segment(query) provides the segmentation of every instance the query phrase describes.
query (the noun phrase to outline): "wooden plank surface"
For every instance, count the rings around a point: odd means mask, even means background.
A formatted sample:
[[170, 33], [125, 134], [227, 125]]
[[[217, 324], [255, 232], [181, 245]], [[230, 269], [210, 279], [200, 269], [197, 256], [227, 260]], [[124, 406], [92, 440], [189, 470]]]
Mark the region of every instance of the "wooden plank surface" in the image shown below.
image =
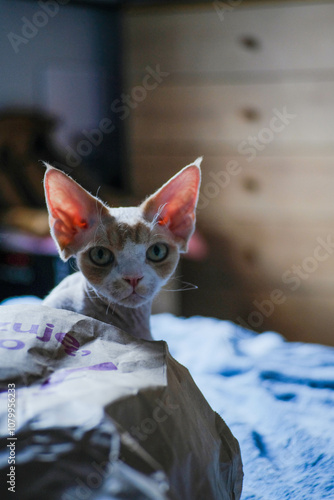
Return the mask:
[[[260, 156], [249, 162], [245, 156], [204, 156], [202, 163], [202, 181], [198, 215], [221, 209], [225, 213], [227, 209], [235, 221], [247, 223], [255, 219], [259, 222], [267, 219], [268, 215], [289, 222], [292, 216], [297, 219], [301, 217], [316, 222], [320, 218], [332, 218], [334, 208], [334, 156], [297, 157], [273, 156]], [[196, 159], [194, 155], [181, 156], [147, 155], [133, 154], [132, 188], [137, 196], [145, 196], [154, 191], [178, 171]]]
[[[197, 314], [207, 316], [215, 316], [235, 323], [259, 332], [272, 330], [280, 333], [291, 341], [313, 342], [334, 345], [334, 293], [328, 293], [324, 295], [311, 293], [307, 295], [298, 293], [288, 294], [282, 289], [283, 293], [280, 297], [280, 303], [272, 303], [272, 293], [279, 287], [275, 286], [271, 288], [252, 290], [241, 281], [237, 283], [234, 279], [234, 287], [214, 286], [213, 282], [208, 280], [206, 285], [201, 283], [197, 290], [185, 292], [181, 295], [183, 315], [193, 315], [195, 310]], [[195, 283], [197, 278], [190, 273]], [[188, 267], [184, 266], [187, 274]]]
[[192, 141], [202, 145], [213, 144], [223, 153], [225, 143], [233, 143], [237, 151], [245, 151], [250, 140], [249, 136], [257, 138], [260, 150], [269, 151], [274, 144], [283, 144], [287, 142], [322, 143], [330, 143], [333, 151], [334, 107], [334, 72], [333, 81], [284, 83], [274, 84], [214, 85], [206, 84], [190, 86], [163, 84], [148, 93], [144, 100], [138, 103], [132, 115], [131, 131], [135, 147], [149, 142], [153, 148], [155, 143], [166, 142], [177, 147], [184, 142]]
[[[314, 296], [306, 297], [300, 296], [288, 297], [284, 303], [274, 307], [273, 312], [269, 315], [270, 306], [266, 303], [268, 317], [259, 310], [258, 305], [263, 304], [263, 300], [268, 300], [268, 295], [259, 295], [250, 298], [249, 309], [232, 321], [245, 325], [248, 324], [250, 329], [262, 331], [274, 330], [283, 334], [288, 340], [293, 341], [311, 342], [323, 344], [334, 345], [334, 319], [333, 315], [334, 305], [334, 295], [323, 297], [318, 297]], [[254, 325], [261, 323], [258, 328]]]
[[[136, 102], [127, 121], [132, 157], [132, 188], [139, 198], [153, 192], [176, 172], [199, 156], [204, 155], [202, 185], [198, 211], [198, 229], [209, 245], [206, 260], [195, 262], [183, 258], [181, 268], [185, 279], [199, 286], [198, 290], [180, 293], [183, 314], [211, 315], [237, 322], [239, 317], [259, 331], [271, 329], [282, 332], [288, 339], [334, 344], [334, 144], [333, 140], [334, 120], [334, 3], [300, 4], [291, 4], [250, 8], [242, 4], [220, 19], [212, 4], [206, 9], [159, 11], [132, 14], [126, 17], [124, 28], [125, 45], [128, 56], [126, 69], [127, 93], [133, 97], [136, 85], [142, 86], [149, 67], [168, 73], [157, 86]], [[266, 315], [260, 304], [270, 309], [269, 303], [275, 290], [280, 290], [285, 299]], [[258, 325], [250, 322], [263, 315]]]
[[334, 5], [330, 3], [279, 5], [247, 8], [242, 4], [226, 13], [222, 21], [211, 2], [206, 9], [180, 11], [180, 9], [169, 12], [165, 10], [130, 14], [126, 16], [124, 24], [124, 43], [128, 55], [127, 66], [128, 78], [132, 80], [134, 75], [144, 75], [146, 66], [160, 64], [162, 69], [171, 73], [172, 77], [195, 78], [199, 76], [209, 78], [236, 73], [268, 74], [269, 72], [276, 73], [276, 78], [280, 78], [279, 72], [308, 73], [315, 70], [327, 70], [334, 67], [333, 53], [334, 35], [333, 29], [334, 19]]

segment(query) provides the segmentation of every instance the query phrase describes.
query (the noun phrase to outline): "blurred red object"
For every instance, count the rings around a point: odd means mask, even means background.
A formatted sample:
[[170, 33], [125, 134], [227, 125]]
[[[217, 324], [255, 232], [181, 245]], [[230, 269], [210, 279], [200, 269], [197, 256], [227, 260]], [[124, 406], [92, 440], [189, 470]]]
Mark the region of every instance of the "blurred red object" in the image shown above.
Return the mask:
[[209, 248], [207, 243], [204, 237], [200, 234], [198, 230], [196, 230], [190, 240], [188, 247], [188, 252], [184, 255], [189, 259], [198, 261], [205, 260], [209, 252]]

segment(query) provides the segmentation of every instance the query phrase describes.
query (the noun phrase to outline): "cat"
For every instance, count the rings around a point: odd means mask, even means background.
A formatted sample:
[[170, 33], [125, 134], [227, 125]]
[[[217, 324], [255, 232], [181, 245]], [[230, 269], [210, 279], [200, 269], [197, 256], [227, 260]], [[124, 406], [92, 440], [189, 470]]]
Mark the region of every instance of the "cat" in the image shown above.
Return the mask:
[[201, 176], [200, 166], [202, 158], [198, 158], [194, 163], [185, 167], [137, 207], [110, 208], [99, 199], [88, 192], [70, 177], [61, 171], [47, 164], [47, 168], [44, 179], [44, 186], [51, 234], [58, 248], [60, 257], [65, 261], [74, 255], [79, 271], [66, 277], [43, 301], [44, 305], [56, 308], [71, 310], [113, 325], [140, 339], [153, 340], [150, 330], [150, 318], [152, 301], [154, 297], [173, 274], [179, 261], [180, 253], [186, 252], [189, 240], [195, 229], [195, 212], [198, 199]]

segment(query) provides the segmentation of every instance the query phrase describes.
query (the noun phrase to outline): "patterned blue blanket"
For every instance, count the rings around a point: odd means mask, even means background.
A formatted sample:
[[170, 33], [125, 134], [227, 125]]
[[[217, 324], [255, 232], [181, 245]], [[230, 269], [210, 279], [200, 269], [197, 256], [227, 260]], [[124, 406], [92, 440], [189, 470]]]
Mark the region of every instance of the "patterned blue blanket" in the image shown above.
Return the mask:
[[165, 314], [152, 317], [152, 326], [155, 339], [167, 340], [172, 355], [181, 363], [186, 366], [213, 409], [221, 415], [239, 441], [244, 465], [244, 483], [242, 500], [307, 500], [334, 499], [334, 348], [318, 345], [286, 342], [282, 336], [272, 332], [259, 335], [226, 321], [200, 317], [182, 319]]

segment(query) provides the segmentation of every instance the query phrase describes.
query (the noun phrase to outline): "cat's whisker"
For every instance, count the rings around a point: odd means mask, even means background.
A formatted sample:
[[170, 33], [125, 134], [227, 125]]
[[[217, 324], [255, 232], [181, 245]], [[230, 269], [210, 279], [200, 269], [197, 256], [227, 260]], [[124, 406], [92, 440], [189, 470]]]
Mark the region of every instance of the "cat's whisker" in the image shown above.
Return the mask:
[[198, 289], [198, 286], [189, 282], [184, 282], [180, 282], [187, 287], [184, 287], [176, 289], [172, 289], [163, 287], [162, 289], [165, 291], [175, 292], [192, 290], [197, 289]]
[[169, 280], [170, 283], [172, 280], [176, 280], [181, 281], [181, 279], [183, 276], [184, 275], [181, 275], [177, 276], [172, 276]]
[[100, 185], [97, 189], [95, 197], [98, 199], [98, 194], [101, 188], [101, 187]]
[[[115, 310], [116, 306], [116, 304], [114, 301], [112, 310], [111, 315], [114, 315]], [[107, 313], [110, 306], [111, 304], [112, 306], [112, 302], [110, 301], [108, 305], [107, 311]]]
[[[107, 238], [107, 233], [104, 223], [103, 225], [102, 216], [103, 206], [99, 206], [98, 199], [96, 201], [96, 207], [98, 215], [99, 221], [99, 223], [97, 225], [94, 236], [94, 243], [97, 247], [99, 243], [98, 234], [101, 230], [105, 238]], [[101, 243], [103, 242], [103, 238], [101, 237], [100, 236]]]
[[151, 227], [153, 228], [159, 221], [161, 214], [163, 210], [167, 204], [166, 202], [165, 204], [164, 204], [160, 206], [151, 223]]
[[160, 237], [162, 240], [164, 237], [165, 236], [161, 233], [156, 233], [156, 236]]
[[111, 303], [109, 300], [106, 311], [106, 315], [108, 315], [109, 308], [110, 308]]
[[69, 261], [69, 265], [72, 270], [76, 272], [79, 270], [77, 264], [76, 260], [75, 259], [72, 259]]
[[105, 239], [101, 237], [98, 237], [95, 233], [94, 242], [94, 246], [103, 246], [105, 243]]
[[[101, 299], [101, 298], [97, 292], [92, 288], [91, 289], [87, 288], [87, 293], [90, 299]], [[94, 295], [91, 293], [92, 291], [94, 294]]]
[[187, 288], [173, 289], [163, 289], [165, 288], [161, 289], [166, 292], [179, 292], [188, 291], [196, 289], [198, 289], [197, 285], [192, 287]]
[[103, 301], [103, 295], [99, 294], [97, 290], [92, 287], [87, 287], [87, 293], [89, 297], [89, 298], [94, 299], [98, 299]]
[[[95, 290], [92, 288], [88, 288], [87, 290], [88, 296], [89, 294], [90, 299], [94, 300], [95, 299], [103, 300], [103, 297], [99, 295], [99, 293]], [[111, 301], [108, 301], [106, 309], [106, 316], [107, 316], [112, 305], [113, 305], [113, 308], [111, 314], [113, 315], [114, 313], [116, 304]], [[91, 292], [94, 292], [95, 294], [96, 295], [92, 295]]]

